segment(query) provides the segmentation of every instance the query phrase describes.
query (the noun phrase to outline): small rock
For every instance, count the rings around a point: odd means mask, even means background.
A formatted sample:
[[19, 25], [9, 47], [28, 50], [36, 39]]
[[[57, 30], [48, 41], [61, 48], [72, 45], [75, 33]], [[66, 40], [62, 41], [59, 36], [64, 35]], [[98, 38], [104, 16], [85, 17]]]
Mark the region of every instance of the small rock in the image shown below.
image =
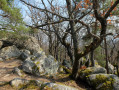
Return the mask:
[[26, 85], [29, 81], [25, 79], [17, 78], [14, 79], [10, 81], [10, 85], [14, 87], [19, 87], [19, 85]]
[[51, 88], [51, 90], [79, 90], [76, 88], [72, 87], [60, 84], [52, 83], [48, 83], [44, 84], [47, 85], [43, 88], [47, 90], [49, 88]]
[[15, 73], [20, 76], [23, 76], [23, 71], [21, 70], [17, 67], [15, 67], [14, 70]]
[[0, 58], [0, 62], [4, 61], [2, 60], [4, 59]]
[[9, 82], [1, 81], [0, 82], [0, 86], [5, 86], [3, 85], [9, 84]]

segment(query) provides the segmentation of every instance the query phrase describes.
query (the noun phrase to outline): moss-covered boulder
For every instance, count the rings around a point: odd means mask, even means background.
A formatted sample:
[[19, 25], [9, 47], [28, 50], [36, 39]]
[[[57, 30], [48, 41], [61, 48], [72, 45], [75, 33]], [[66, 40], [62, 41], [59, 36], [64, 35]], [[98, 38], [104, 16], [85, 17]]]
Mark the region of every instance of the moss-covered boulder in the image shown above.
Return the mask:
[[85, 69], [80, 70], [82, 69], [80, 69], [78, 72], [79, 78], [83, 80], [85, 80], [88, 75], [93, 74], [106, 73], [106, 69], [98, 65], [94, 67], [89, 67]]
[[119, 83], [116, 82], [119, 82], [119, 78], [115, 75], [111, 74], [92, 74], [88, 76], [87, 75], [87, 80], [88, 84], [94, 88], [94, 89], [99, 90], [118, 90], [119, 88]]
[[36, 80], [29, 80], [18, 78], [16, 78], [10, 81], [10, 85], [16, 89], [14, 90], [42, 90], [40, 88], [42, 83], [40, 83]]

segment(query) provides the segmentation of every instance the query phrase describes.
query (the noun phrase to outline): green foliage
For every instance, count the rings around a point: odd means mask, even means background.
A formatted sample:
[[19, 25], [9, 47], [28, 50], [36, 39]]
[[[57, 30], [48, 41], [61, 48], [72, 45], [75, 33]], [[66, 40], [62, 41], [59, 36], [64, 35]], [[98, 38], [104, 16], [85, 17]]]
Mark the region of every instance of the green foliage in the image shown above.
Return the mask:
[[0, 39], [5, 38], [7, 38], [9, 35], [15, 33], [13, 32], [1, 31], [0, 32]]
[[22, 21], [22, 16], [20, 12], [20, 9], [19, 9], [15, 7], [11, 4], [12, 5], [8, 5], [8, 1], [10, 4], [11, 0], [0, 0], [0, 11], [1, 9], [4, 13], [3, 16], [4, 14], [7, 15], [7, 19], [8, 18], [12, 21], [18, 22], [21, 23]]
[[38, 29], [36, 28], [29, 28], [29, 33], [33, 34], [38, 32]]
[[29, 28], [27, 28], [24, 24], [22, 17], [22, 14], [20, 12], [20, 8], [14, 7], [14, 2], [13, 4], [14, 0], [0, 0], [0, 9], [2, 12], [0, 14], [1, 18], [0, 16], [1, 20], [0, 18], [0, 30], [10, 30], [18, 33], [21, 32], [23, 33], [28, 32]]

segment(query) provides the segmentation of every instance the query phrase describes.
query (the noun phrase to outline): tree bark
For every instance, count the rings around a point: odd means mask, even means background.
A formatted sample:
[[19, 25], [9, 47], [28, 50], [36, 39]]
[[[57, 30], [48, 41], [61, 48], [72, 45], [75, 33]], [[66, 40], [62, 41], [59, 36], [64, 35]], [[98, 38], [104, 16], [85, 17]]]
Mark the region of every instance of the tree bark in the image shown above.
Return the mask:
[[105, 54], [106, 58], [105, 56], [106, 60], [106, 66], [107, 74], [109, 74], [108, 61], [108, 60], [107, 47], [106, 38], [104, 38], [105, 46]]

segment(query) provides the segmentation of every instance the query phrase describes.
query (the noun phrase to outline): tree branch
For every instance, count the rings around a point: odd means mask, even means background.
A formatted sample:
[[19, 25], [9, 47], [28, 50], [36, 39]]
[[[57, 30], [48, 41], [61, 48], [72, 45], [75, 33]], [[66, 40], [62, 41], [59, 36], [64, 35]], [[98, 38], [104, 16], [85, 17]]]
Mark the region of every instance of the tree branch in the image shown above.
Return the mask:
[[110, 8], [107, 12], [104, 17], [107, 18], [108, 18], [109, 15], [110, 17], [110, 14], [113, 10], [119, 3], [119, 0], [116, 0], [115, 2]]
[[54, 12], [48, 11], [50, 10], [40, 8], [35, 6], [31, 4], [26, 2], [27, 1], [21, 0], [20, 1], [27, 5], [39, 10], [42, 12], [44, 12], [45, 11], [57, 16], [61, 18], [67, 19], [67, 18], [60, 15]]

